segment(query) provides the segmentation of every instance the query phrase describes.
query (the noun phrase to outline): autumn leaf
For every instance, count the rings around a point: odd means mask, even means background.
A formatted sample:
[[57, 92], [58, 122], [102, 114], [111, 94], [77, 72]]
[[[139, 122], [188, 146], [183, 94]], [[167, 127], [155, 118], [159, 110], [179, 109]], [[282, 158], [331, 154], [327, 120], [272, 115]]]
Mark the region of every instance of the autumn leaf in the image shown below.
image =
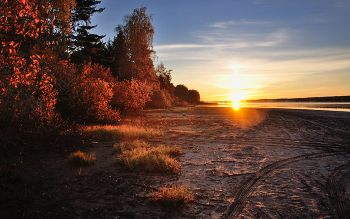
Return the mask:
[[28, 0], [17, 0], [21, 3], [26, 4], [28, 3]]

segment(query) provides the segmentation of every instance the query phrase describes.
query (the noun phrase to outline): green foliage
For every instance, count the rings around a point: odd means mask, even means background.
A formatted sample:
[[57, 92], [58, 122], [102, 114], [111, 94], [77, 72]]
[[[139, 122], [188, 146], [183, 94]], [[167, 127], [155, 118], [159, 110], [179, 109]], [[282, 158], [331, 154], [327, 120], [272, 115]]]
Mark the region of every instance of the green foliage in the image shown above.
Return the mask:
[[80, 151], [75, 152], [70, 154], [69, 159], [69, 163], [76, 166], [87, 166], [95, 163], [96, 161], [96, 157], [95, 153], [93, 153], [89, 155], [87, 155], [79, 150]]
[[159, 201], [165, 204], [165, 205], [178, 206], [184, 204], [186, 204], [192, 200], [192, 192], [191, 194], [190, 189], [187, 185], [185, 188], [183, 186], [171, 185], [172, 186], [167, 186], [163, 187], [157, 192], [152, 194], [152, 197], [149, 199], [152, 201]]

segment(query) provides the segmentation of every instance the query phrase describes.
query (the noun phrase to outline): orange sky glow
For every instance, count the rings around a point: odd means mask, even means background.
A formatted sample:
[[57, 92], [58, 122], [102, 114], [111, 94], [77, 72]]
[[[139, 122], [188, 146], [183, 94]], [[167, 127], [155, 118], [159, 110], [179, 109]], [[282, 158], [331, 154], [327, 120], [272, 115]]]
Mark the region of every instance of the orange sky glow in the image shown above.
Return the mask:
[[174, 85], [183, 84], [190, 89], [198, 90], [203, 101], [226, 101], [238, 98], [251, 99], [297, 98], [327, 96], [341, 96], [350, 95], [350, 0], [327, 1], [311, 0], [280, 1], [276, 0], [222, 1], [205, 0], [201, 1], [153, 1], [139, 0], [122, 2], [118, 1], [102, 0], [100, 6], [106, 8], [104, 12], [93, 16], [91, 24], [98, 24], [94, 31], [99, 34], [106, 34], [105, 40], [112, 39], [115, 35], [114, 29], [118, 24], [122, 24], [123, 16], [142, 5], [147, 7], [147, 13], [153, 14], [153, 23], [155, 31], [153, 44], [157, 57], [155, 65], [162, 61], [167, 69], [172, 69], [172, 81]]

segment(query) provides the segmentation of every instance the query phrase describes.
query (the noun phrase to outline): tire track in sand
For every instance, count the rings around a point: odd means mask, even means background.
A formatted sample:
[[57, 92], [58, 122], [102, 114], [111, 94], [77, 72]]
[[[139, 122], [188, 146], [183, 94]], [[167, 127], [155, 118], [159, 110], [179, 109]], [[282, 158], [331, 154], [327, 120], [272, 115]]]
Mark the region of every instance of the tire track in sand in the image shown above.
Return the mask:
[[343, 152], [335, 152], [331, 153], [327, 152], [322, 152], [320, 153], [307, 154], [286, 159], [275, 162], [269, 165], [258, 171], [250, 178], [244, 181], [237, 189], [238, 191], [234, 194], [233, 199], [234, 197], [234, 202], [230, 205], [228, 209], [221, 218], [226, 219], [232, 219], [238, 217], [244, 208], [244, 205], [247, 198], [254, 190], [258, 186], [266, 179], [277, 171], [291, 164], [299, 162], [307, 159], [318, 158], [337, 155]]
[[328, 194], [328, 199], [331, 206], [332, 212], [335, 218], [339, 218], [340, 219], [345, 218], [349, 218], [350, 214], [349, 209], [345, 206], [347, 205], [346, 196], [346, 192], [344, 186], [349, 177], [348, 173], [342, 174], [345, 176], [343, 177], [339, 177], [342, 171], [350, 167], [350, 163], [349, 163], [342, 165], [335, 169], [330, 176], [327, 181], [326, 186], [326, 190]]

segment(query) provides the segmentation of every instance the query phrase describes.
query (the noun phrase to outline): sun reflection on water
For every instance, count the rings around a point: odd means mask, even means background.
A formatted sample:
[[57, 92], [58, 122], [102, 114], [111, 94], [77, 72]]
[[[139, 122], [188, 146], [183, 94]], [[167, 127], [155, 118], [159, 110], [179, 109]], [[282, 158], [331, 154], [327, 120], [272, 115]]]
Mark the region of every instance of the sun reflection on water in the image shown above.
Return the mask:
[[240, 106], [241, 108], [240, 102], [234, 102], [232, 106], [235, 110], [239, 110]]
[[232, 103], [232, 107], [236, 110], [240, 110], [239, 109], [241, 106], [241, 101], [246, 98], [246, 94], [242, 92], [238, 91], [236, 91], [231, 94], [231, 99], [230, 99]]

